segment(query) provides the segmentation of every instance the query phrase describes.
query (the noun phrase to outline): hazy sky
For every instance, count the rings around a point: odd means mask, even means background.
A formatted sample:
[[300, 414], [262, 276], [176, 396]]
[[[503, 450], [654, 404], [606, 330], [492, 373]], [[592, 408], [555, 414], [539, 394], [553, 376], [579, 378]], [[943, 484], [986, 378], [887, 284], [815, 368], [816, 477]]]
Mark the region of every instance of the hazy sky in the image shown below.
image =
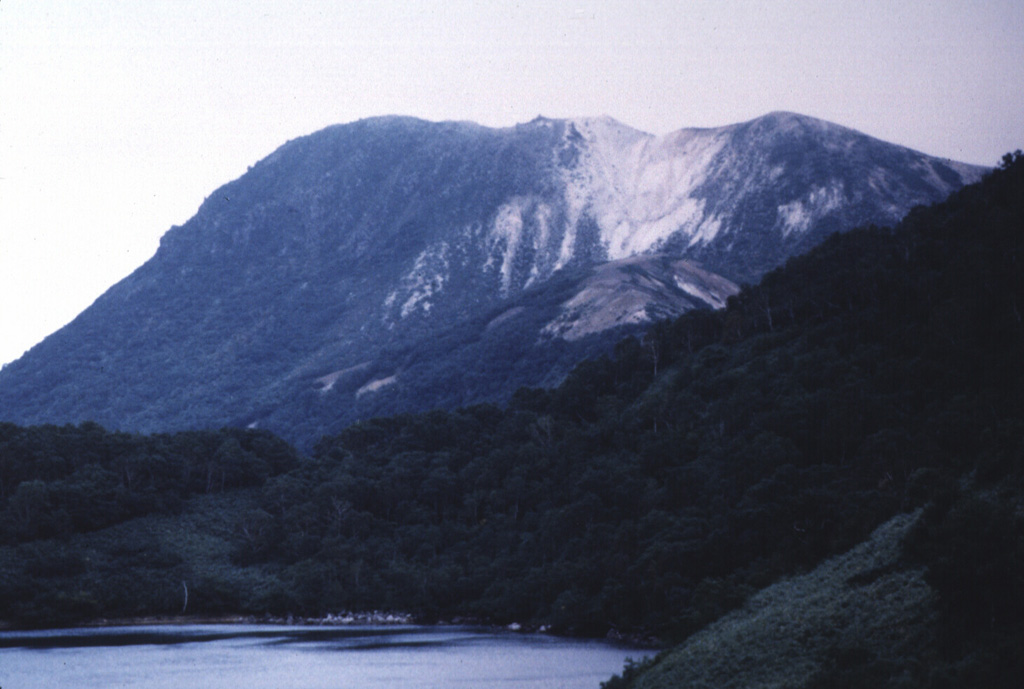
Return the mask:
[[791, 110], [833, 121], [928, 153], [981, 164], [995, 164], [1004, 152], [1024, 147], [1024, 2], [1017, 0], [704, 1], [644, 0], [473, 2], [466, 0], [344, 0], [0, 0], [0, 362], [9, 361], [78, 314], [102, 292], [152, 256], [164, 231], [189, 219], [206, 196], [286, 141], [336, 123], [389, 113], [507, 126], [534, 118], [605, 114], [656, 135], [691, 126], [717, 126], [750, 119], [773, 110]]

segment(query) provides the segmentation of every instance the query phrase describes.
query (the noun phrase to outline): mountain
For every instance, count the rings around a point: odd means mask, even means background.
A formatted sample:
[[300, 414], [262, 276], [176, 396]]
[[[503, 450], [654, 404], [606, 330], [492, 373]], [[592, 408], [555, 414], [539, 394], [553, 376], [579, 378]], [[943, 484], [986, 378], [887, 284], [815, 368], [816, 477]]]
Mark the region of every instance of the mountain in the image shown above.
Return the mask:
[[891, 225], [915, 205], [936, 201], [981, 176], [983, 169], [927, 156], [826, 122], [791, 113], [773, 113], [749, 122], [713, 129], [685, 129], [659, 138], [606, 118], [543, 119], [501, 130], [460, 122], [433, 123], [399, 116], [367, 119], [292, 140], [206, 199], [193, 219], [166, 232], [154, 257], [99, 298], [72, 322], [0, 371], [0, 419], [20, 423], [96, 421], [109, 427], [149, 432], [230, 425], [268, 428], [304, 445], [366, 416], [505, 399], [519, 386], [555, 384], [580, 359], [609, 351], [612, 342], [654, 320], [697, 308], [718, 308], [745, 283], [817, 243], [832, 232], [867, 223]]
[[960, 190], [943, 203], [913, 211], [894, 229], [863, 228], [836, 235], [745, 289], [720, 310], [694, 310], [618, 344], [613, 355], [581, 363], [555, 388], [518, 391], [506, 406], [482, 405], [361, 421], [322, 441], [304, 457], [265, 430], [229, 429], [146, 435], [105, 431], [95, 424], [23, 427], [0, 422], [0, 626], [62, 626], [94, 619], [181, 615], [185, 585], [191, 615], [250, 615], [263, 620], [387, 609], [410, 612], [420, 621], [463, 619], [591, 635], [656, 637], [683, 643], [650, 663], [632, 664], [605, 688], [638, 687], [1017, 687], [1024, 636], [1024, 345], [1024, 275], [1024, 154], [1017, 153], [979, 184]]

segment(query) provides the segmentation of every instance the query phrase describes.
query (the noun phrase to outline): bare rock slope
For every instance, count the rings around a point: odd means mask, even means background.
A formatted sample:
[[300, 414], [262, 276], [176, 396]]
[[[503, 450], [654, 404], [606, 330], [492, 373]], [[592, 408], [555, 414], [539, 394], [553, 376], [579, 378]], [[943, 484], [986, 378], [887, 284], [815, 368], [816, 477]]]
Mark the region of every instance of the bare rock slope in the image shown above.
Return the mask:
[[263, 426], [305, 444], [365, 416], [505, 399], [519, 386], [556, 384], [579, 358], [604, 352], [623, 334], [691, 308], [716, 308], [745, 283], [837, 231], [868, 223], [891, 224], [916, 205], [935, 201], [980, 176], [984, 170], [911, 151], [820, 120], [789, 113], [774, 113], [742, 124], [652, 136], [607, 118], [535, 121], [505, 129], [386, 116], [337, 126], [288, 142], [241, 177], [213, 192], [190, 221], [167, 231], [155, 256], [62, 329], [0, 372], [0, 419], [22, 423], [97, 421], [107, 427], [149, 432], [230, 424]]

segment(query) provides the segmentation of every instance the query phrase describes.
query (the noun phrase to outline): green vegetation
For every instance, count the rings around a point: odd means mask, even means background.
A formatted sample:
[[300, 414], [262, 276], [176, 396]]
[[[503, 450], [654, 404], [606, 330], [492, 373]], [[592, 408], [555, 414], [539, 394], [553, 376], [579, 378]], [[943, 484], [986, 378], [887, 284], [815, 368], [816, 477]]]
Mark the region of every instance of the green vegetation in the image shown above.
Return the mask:
[[907, 244], [907, 279], [916, 282], [929, 275], [929, 287], [896, 329], [898, 352], [917, 354], [905, 363], [936, 377], [930, 382], [917, 379], [898, 411], [905, 420], [917, 415], [926, 434], [890, 456], [900, 464], [899, 475], [887, 470], [880, 486], [905, 475], [903, 506], [927, 505], [918, 518], [897, 517], [878, 530], [870, 541], [802, 576], [785, 579], [750, 598], [742, 608], [692, 636], [677, 647], [643, 663], [630, 665], [604, 685], [606, 689], [674, 687], [784, 687], [862, 689], [886, 687], [1016, 687], [1024, 667], [1019, 651], [1024, 638], [1024, 429], [1021, 423], [1024, 382], [1020, 374], [1021, 317], [1017, 306], [1024, 294], [1018, 267], [1024, 224], [1024, 160], [1019, 151], [979, 186], [965, 190], [941, 206], [915, 212], [898, 230], [897, 239]]
[[[632, 683], [606, 682], [606, 689], [618, 686], [653, 687], [705, 686], [722, 688], [809, 686], [821, 680], [823, 669], [858, 657], [894, 659], [925, 646], [931, 611], [932, 594], [919, 569], [898, 570], [901, 539], [914, 520], [908, 515], [900, 515], [878, 529], [867, 541], [847, 553], [827, 561], [810, 573], [782, 580], [752, 596], [742, 610], [731, 613], [689, 638], [685, 643], [648, 664], [642, 677], [634, 675]], [[842, 686], [837, 683], [826, 683], [819, 686]]]
[[167, 436], [139, 436], [109, 432], [89, 423], [78, 426], [21, 428], [0, 423], [0, 620], [31, 626], [65, 624], [100, 618], [182, 613], [185, 588], [190, 589], [188, 612], [222, 613], [254, 608], [245, 602], [268, 587], [261, 572], [233, 566], [229, 560], [238, 539], [239, 516], [256, 503], [259, 488], [269, 477], [293, 469], [301, 460], [291, 447], [266, 432], [232, 430], [184, 433]]
[[[179, 613], [188, 587], [188, 613], [308, 614], [390, 607], [429, 620], [467, 616], [497, 622], [518, 621], [576, 634], [638, 633], [687, 643], [651, 663], [634, 664], [607, 686], [708, 686], [690, 666], [711, 647], [735, 673], [762, 672], [763, 686], [998, 686], [1014, 664], [1021, 637], [1024, 479], [1024, 271], [1024, 157], [1017, 154], [980, 184], [960, 191], [943, 204], [914, 210], [895, 230], [869, 228], [839, 235], [744, 290], [722, 312], [694, 312], [617, 345], [614, 356], [582, 363], [556, 390], [521, 389], [506, 408], [485, 406], [369, 420], [323, 439], [307, 459], [266, 433], [234, 430], [149, 437], [107, 433], [94, 425], [0, 429], [0, 618], [20, 624], [52, 624], [102, 616]], [[875, 531], [875, 540], [803, 576], [821, 563], [860, 544]], [[903, 514], [923, 508], [915, 526]]]

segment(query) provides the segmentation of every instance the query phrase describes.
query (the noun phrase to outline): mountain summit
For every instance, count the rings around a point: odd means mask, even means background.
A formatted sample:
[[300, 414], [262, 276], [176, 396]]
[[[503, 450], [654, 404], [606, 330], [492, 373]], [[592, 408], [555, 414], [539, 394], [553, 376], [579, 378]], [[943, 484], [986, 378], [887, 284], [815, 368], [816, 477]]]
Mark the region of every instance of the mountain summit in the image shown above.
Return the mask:
[[261, 426], [304, 444], [368, 415], [506, 399], [518, 386], [555, 384], [578, 359], [602, 352], [631, 328], [693, 308], [719, 308], [738, 288], [832, 233], [863, 224], [892, 224], [915, 205], [934, 202], [981, 176], [985, 169], [923, 155], [820, 120], [790, 113], [775, 113], [741, 124], [652, 136], [605, 117], [535, 121], [503, 129], [399, 117], [374, 118], [332, 127], [289, 142], [207, 198], [191, 221], [167, 231], [154, 258], [113, 287], [71, 323], [0, 371], [0, 419], [21, 423], [96, 421], [111, 428], [150, 431], [229, 425]]

